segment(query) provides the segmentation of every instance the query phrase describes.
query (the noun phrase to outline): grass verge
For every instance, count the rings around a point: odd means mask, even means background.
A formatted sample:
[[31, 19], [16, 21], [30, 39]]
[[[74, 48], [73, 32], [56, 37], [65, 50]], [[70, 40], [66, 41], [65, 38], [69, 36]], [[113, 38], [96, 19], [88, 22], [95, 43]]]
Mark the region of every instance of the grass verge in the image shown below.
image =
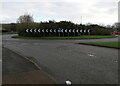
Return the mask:
[[21, 36], [15, 35], [17, 36], [12, 36], [12, 38], [17, 38], [30, 39], [94, 39], [107, 38], [115, 38], [116, 36], [111, 35], [113, 36], [83, 36], [69, 37], [31, 37]]
[[119, 50], [120, 46], [120, 42], [88, 42], [86, 43], [78, 43], [80, 44], [91, 45], [96, 46], [107, 47], [114, 48], [118, 48]]

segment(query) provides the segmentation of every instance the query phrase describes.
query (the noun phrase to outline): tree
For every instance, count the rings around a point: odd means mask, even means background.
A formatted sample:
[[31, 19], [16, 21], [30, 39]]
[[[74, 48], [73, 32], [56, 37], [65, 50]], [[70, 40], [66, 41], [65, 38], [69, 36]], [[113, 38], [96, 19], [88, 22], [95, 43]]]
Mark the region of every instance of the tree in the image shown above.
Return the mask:
[[31, 15], [27, 14], [21, 16], [17, 19], [17, 23], [30, 23], [34, 22], [33, 17]]
[[120, 31], [119, 27], [120, 29], [120, 23], [116, 23], [112, 25], [114, 26], [113, 27], [114, 31]]
[[15, 23], [11, 23], [10, 26], [10, 31], [15, 32], [16, 32], [16, 24]]
[[34, 21], [32, 16], [28, 14], [25, 14], [21, 16], [17, 19], [17, 30], [19, 35], [21, 35], [25, 36], [26, 35], [25, 30], [28, 29], [32, 29], [30, 28], [34, 27]]

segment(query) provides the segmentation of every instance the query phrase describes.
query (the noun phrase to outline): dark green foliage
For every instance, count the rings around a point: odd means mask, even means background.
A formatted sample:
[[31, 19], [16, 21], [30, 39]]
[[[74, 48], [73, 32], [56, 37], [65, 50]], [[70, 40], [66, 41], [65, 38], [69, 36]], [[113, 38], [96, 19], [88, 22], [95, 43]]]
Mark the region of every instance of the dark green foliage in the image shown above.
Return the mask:
[[[18, 34], [21, 36], [28, 36], [35, 37], [37, 36], [42, 37], [46, 37], [51, 36], [49, 37], [58, 36], [63, 36], [61, 37], [66, 36], [73, 36], [88, 35], [111, 35], [110, 31], [108, 31], [110, 30], [106, 28], [98, 25], [83, 25], [75, 24], [69, 21], [62, 21], [58, 22], [52, 21], [50, 21], [48, 22], [32, 23], [23, 23], [18, 26], [20, 29], [18, 29]], [[26, 29], [46, 29], [44, 30], [49, 29], [56, 30], [54, 29], [58, 30], [58, 28], [59, 28], [63, 29], [64, 33], [57, 33], [59, 32], [54, 33], [54, 32], [52, 33], [48, 32], [48, 33], [46, 32], [42, 33], [44, 32], [39, 33], [39, 32], [34, 33], [36, 32], [31, 32], [33, 33], [29, 32], [30, 33], [25, 32]], [[81, 30], [82, 28], [82, 30], [87, 29], [85, 30], [89, 29], [91, 30], [90, 34], [88, 33], [78, 33], [74, 32], [76, 33], [71, 32], [67, 33], [65, 32], [66, 28], [67, 30], [72, 29], [73, 31], [73, 29], [77, 30], [77, 29]]]
[[16, 32], [17, 28], [17, 24], [15, 23], [11, 23], [9, 24], [2, 24], [2, 27], [3, 31], [1, 32]]
[[8, 31], [4, 29], [3, 28], [2, 33], [7, 32], [8, 32]]
[[91, 35], [111, 35], [111, 33], [109, 32], [110, 31], [104, 28], [91, 28]]
[[86, 27], [89, 28], [91, 31], [91, 35], [111, 35], [111, 33], [109, 29], [101, 26], [95, 25], [90, 25]]
[[[3, 24], [3, 28], [4, 26], [5, 30], [12, 31], [17, 31], [20, 36], [24, 36], [37, 37], [37, 36], [42, 37], [46, 37], [51, 36], [49, 37], [58, 36], [63, 36], [61, 37], [66, 36], [73, 36], [88, 35], [111, 35], [110, 29], [103, 26], [101, 26], [93, 24], [89, 25], [75, 24], [69, 21], [63, 21], [57, 22], [53, 20], [54, 21], [43, 22], [37, 23], [32, 21], [30, 22], [13, 23], [9, 24]], [[67, 33], [66, 32], [62, 33], [57, 33], [59, 32], [54, 33], [53, 31], [53, 33], [47, 32], [49, 33], [44, 32], [46, 33], [40, 32], [42, 33], [36, 32], [36, 33], [34, 32], [30, 33], [32, 32], [28, 32], [27, 34], [26, 29], [46, 29], [44, 30], [49, 29], [56, 30], [54, 29], [58, 30], [58, 28], [64, 29], [63, 30], [63, 31], [71, 29], [74, 30], [72, 29], [78, 30], [76, 29], [82, 30], [80, 29], [85, 30], [86, 28], [86, 30], [90, 29], [91, 32], [89, 33], [78, 33], [74, 32], [76, 33], [71, 32]], [[30, 19], [32, 19], [31, 17]]]

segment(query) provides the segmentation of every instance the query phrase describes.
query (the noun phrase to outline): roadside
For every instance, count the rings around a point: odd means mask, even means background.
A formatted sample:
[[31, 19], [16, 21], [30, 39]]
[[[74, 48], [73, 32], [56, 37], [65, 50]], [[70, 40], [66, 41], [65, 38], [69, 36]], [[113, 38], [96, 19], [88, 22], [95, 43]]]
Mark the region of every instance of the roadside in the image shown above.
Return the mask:
[[3, 52], [2, 56], [3, 62], [3, 79], [2, 83], [5, 84], [55, 84], [55, 82], [42, 71], [29, 61], [25, 59], [21, 56], [6, 48], [1, 48], [3, 49], [2, 54]]
[[88, 45], [95, 46], [104, 47], [111, 48], [120, 49], [120, 42], [116, 42], [118, 41], [114, 42], [90, 42], [80, 43], [78, 44]]
[[62, 37], [33, 37], [21, 36], [15, 35], [11, 37], [13, 38], [26, 39], [97, 39], [110, 38], [114, 38], [118, 37], [114, 35], [106, 36], [98, 36], [100, 35], [96, 36], [98, 35], [92, 36], [94, 35], [90, 35], [86, 36], [88, 35], [76, 36], [70, 36], [66, 37], [68, 36]]

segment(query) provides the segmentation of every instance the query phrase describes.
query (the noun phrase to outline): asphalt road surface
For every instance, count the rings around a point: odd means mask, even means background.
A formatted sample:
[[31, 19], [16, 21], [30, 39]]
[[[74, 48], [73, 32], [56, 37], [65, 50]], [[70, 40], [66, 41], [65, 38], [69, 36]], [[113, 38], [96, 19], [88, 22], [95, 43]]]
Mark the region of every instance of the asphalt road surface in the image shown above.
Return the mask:
[[4, 76], [8, 75], [13, 74], [24, 72], [35, 71], [35, 70], [39, 70], [37, 67], [27, 60], [21, 56], [13, 52], [6, 48], [2, 48], [2, 53], [3, 51], [2, 57], [3, 63], [2, 61], [3, 65], [2, 64], [3, 68], [2, 72], [4, 73], [2, 73], [3, 75]]
[[66, 80], [70, 80], [73, 84], [117, 84], [118, 82], [118, 50], [116, 49], [100, 47], [84, 45], [75, 44], [81, 42], [100, 41], [116, 41], [119, 39], [117, 38], [102, 39], [82, 40], [47, 40], [33, 39], [35, 40], [29, 39], [14, 39], [9, 37], [12, 35], [3, 35], [3, 46], [8, 48], [29, 58], [35, 61], [41, 68], [44, 71], [51, 77], [55, 79], [58, 83], [62, 84], [65, 83]]
[[54, 81], [49, 77], [42, 71], [38, 68], [32, 63], [28, 60], [27, 60], [22, 56], [6, 48], [2, 48], [2, 53], [3, 51], [2, 57], [2, 61], [3, 59], [2, 64], [3, 68], [2, 73], [3, 71], [2, 76], [3, 74], [2, 79], [2, 84], [54, 84]]

